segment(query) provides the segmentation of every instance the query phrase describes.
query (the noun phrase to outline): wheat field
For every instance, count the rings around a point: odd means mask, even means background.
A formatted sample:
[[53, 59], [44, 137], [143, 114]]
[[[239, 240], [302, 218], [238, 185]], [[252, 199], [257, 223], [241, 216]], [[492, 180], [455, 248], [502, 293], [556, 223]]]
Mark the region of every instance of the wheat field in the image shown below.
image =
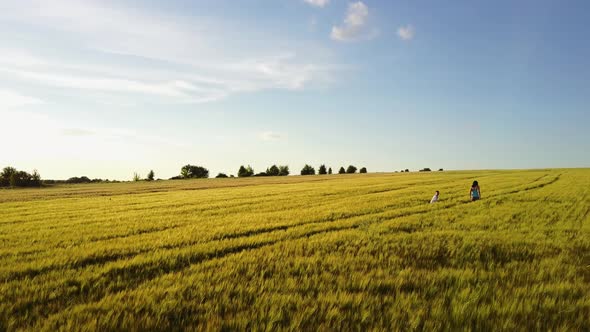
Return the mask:
[[[0, 190], [0, 330], [54, 331], [59, 330], [365, 330], [546, 330], [561, 331], [590, 330], [590, 169], [553, 169], [520, 171], [474, 171], [308, 176], [265, 178], [189, 180], [109, 184], [65, 185], [39, 189]], [[469, 186], [474, 179], [480, 181], [482, 200], [469, 203]], [[428, 204], [435, 190], [441, 191], [439, 203]]]

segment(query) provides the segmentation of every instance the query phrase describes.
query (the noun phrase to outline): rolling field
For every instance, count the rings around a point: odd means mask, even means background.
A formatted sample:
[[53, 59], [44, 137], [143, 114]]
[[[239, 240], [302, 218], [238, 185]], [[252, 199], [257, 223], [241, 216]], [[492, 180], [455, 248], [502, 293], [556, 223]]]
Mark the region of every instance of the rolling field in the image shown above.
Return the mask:
[[[590, 169], [558, 169], [554, 170], [414, 173], [198, 180], [62, 186], [29, 190], [0, 190], [0, 330], [168, 330], [191, 329], [218, 330], [498, 330], [542, 330], [569, 331], [590, 330]], [[471, 181], [479, 180], [483, 200], [468, 203]], [[427, 204], [436, 189], [441, 191], [440, 203]]]

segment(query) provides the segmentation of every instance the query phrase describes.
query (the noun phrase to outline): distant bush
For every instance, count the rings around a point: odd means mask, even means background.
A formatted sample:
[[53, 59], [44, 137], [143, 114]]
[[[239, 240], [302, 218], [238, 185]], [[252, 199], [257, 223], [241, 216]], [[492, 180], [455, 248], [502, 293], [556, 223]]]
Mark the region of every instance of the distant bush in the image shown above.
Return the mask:
[[347, 175], [348, 174], [352, 174], [356, 173], [357, 169], [355, 166], [351, 165], [350, 164], [346, 170]]
[[311, 166], [306, 164], [301, 171], [300, 175], [315, 175], [315, 169]]
[[51, 185], [58, 184], [72, 184], [93, 183], [119, 183], [120, 181], [106, 179], [94, 178], [96, 179], [91, 179], [85, 176], [80, 176], [82, 177], [72, 177], [66, 180], [42, 180], [43, 184]]
[[404, 173], [405, 172], [410, 172], [409, 169], [405, 169]]
[[286, 165], [282, 166], [279, 166], [279, 176], [288, 176], [290, 174], [289, 167]]
[[141, 180], [141, 176], [137, 173], [135, 172], [132, 179], [133, 179], [134, 182], [137, 182]]
[[32, 174], [30, 174], [24, 171], [19, 171], [12, 167], [5, 167], [0, 175], [0, 187], [40, 187], [42, 183], [40, 174], [35, 169]]
[[190, 164], [182, 167], [181, 170], [180, 176], [185, 179], [194, 178], [208, 178], [209, 176], [209, 170], [205, 168], [204, 167], [191, 165]]
[[238, 177], [249, 177], [254, 175], [254, 171], [251, 166], [245, 167], [243, 165], [239, 167], [238, 173]]
[[278, 166], [276, 165], [272, 165], [271, 167], [267, 168], [266, 172], [267, 176], [279, 176], [280, 174], [280, 170]]
[[359, 173], [363, 174], [367, 173], [367, 171], [366, 167], [362, 167], [359, 172]]
[[147, 176], [146, 179], [148, 181], [153, 181], [155, 178], [155, 174], [153, 170], [150, 170], [150, 171]]
[[443, 168], [441, 168], [437, 171], [443, 171]]
[[82, 177], [72, 177], [65, 181], [65, 182], [70, 184], [87, 183], [91, 183], [92, 181], [92, 180], [85, 176], [80, 176]]
[[178, 180], [183, 179], [182, 176], [175, 176], [173, 177], [172, 177], [168, 180]]
[[247, 167], [241, 166], [238, 172], [238, 176], [240, 177], [257, 176], [255, 177], [268, 176], [285, 176], [289, 175], [289, 167], [285, 165], [283, 166], [277, 166], [276, 164], [267, 168], [265, 172], [261, 172], [254, 174], [253, 169], [249, 166]]
[[333, 174], [331, 166], [328, 170], [328, 174], [330, 175]]
[[345, 174], [346, 172], [344, 168], [345, 167], [341, 167], [339, 170], [338, 174]]
[[13, 174], [17, 173], [17, 171], [15, 168], [11, 167], [5, 167], [0, 175], [0, 187], [5, 187], [10, 186], [10, 178], [11, 178]]
[[327, 170], [325, 165], [323, 164], [319, 167], [318, 172], [318, 174], [321, 175], [325, 175], [327, 174]]
[[429, 172], [432, 170], [429, 168], [424, 168], [420, 170], [418, 171], [420, 172]]
[[215, 177], [218, 178], [228, 178], [228, 176], [226, 174], [222, 173], [217, 173], [219, 174]]

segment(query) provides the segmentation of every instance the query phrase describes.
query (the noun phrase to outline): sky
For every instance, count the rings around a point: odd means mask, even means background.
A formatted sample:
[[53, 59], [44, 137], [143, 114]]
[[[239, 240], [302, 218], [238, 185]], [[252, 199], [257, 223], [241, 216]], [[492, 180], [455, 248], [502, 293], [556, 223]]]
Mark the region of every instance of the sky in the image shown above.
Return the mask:
[[588, 34], [590, 3], [583, 1], [435, 1], [255, 0], [165, 1], [143, 0], [0, 0], [0, 167], [12, 166], [29, 172], [36, 168], [44, 179], [63, 179], [83, 175], [93, 178], [130, 180], [135, 171], [144, 177], [152, 168], [159, 179], [178, 175], [183, 164], [206, 166], [213, 177], [218, 173], [236, 174], [240, 165], [251, 165], [258, 173], [273, 164], [288, 165], [295, 174], [306, 164], [337, 168], [352, 164], [376, 173], [407, 169], [498, 169], [590, 166], [590, 109], [590, 41]]

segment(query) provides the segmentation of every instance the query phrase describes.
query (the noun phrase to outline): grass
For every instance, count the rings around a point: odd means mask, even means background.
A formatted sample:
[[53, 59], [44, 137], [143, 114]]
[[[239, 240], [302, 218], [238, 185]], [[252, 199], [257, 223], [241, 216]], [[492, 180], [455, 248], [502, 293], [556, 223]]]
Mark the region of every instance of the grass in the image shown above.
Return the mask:
[[[223, 330], [547, 330], [565, 331], [590, 329], [590, 169], [559, 169], [555, 170], [411, 173], [151, 182], [60, 186], [49, 189], [0, 190], [0, 330], [167, 330], [190, 329]], [[483, 200], [468, 203], [469, 184], [476, 178], [481, 185]], [[434, 205], [427, 204], [435, 190], [441, 190], [441, 201]]]

